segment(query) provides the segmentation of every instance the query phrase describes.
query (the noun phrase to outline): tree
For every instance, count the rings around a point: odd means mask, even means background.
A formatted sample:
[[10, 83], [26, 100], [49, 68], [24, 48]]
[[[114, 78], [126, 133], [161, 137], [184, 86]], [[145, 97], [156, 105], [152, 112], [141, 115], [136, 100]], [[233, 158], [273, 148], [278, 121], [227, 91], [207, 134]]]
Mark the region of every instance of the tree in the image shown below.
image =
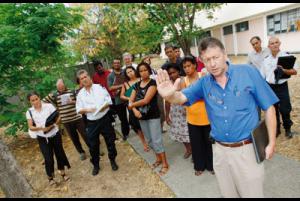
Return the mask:
[[2, 86], [0, 90], [0, 126], [8, 126], [5, 132], [15, 136], [17, 129], [27, 130], [27, 125], [25, 117], [25, 112], [28, 105], [26, 99], [26, 94], [30, 91], [35, 90], [43, 96], [51, 91], [55, 85], [55, 80], [65, 72], [66, 65], [69, 60], [70, 56], [62, 45], [62, 41], [73, 34], [73, 29], [77, 27], [81, 21], [82, 17], [78, 15], [76, 10], [67, 8], [62, 4], [36, 3], [21, 3], [7, 4], [0, 4], [0, 73], [0, 85]]
[[20, 170], [19, 166], [17, 164], [15, 159], [11, 153], [8, 148], [4, 143], [0, 141], [0, 162], [1, 160], [0, 167], [0, 186], [1, 188], [4, 192], [6, 196], [10, 198], [19, 197], [32, 197], [32, 193], [33, 193], [31, 185], [28, 182]]
[[143, 6], [145, 10], [149, 15], [151, 21], [161, 25], [165, 26], [166, 30], [170, 36], [170, 40], [179, 44], [185, 54], [190, 54], [191, 40], [196, 36], [202, 35], [204, 31], [203, 31], [201, 27], [196, 27], [194, 23], [195, 16], [196, 12], [202, 11], [207, 12], [208, 18], [211, 20], [213, 11], [218, 8], [223, 4], [220, 3], [148, 3]]
[[149, 20], [147, 14], [142, 9], [142, 4], [101, 3], [103, 4], [89, 4], [81, 5], [84, 11], [81, 15], [85, 15], [85, 22], [81, 25], [77, 39], [74, 43], [74, 49], [81, 55], [87, 55], [89, 59], [96, 57], [106, 58], [111, 61], [115, 57], [121, 57], [122, 53], [127, 52], [134, 54], [153, 52], [157, 47], [159, 45], [163, 35], [163, 26], [158, 25]]

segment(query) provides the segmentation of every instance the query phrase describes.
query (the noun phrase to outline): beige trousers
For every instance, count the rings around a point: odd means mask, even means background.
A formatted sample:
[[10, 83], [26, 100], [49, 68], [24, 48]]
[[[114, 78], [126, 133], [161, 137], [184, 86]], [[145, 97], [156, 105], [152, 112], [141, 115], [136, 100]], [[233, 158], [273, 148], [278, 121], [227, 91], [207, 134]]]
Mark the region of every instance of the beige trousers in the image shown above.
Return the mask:
[[216, 142], [213, 148], [213, 163], [216, 176], [222, 196], [226, 198], [247, 198], [264, 197], [263, 193], [264, 171], [264, 167], [263, 163], [257, 164], [254, 151], [253, 145], [252, 143], [239, 147], [232, 148], [223, 146]]

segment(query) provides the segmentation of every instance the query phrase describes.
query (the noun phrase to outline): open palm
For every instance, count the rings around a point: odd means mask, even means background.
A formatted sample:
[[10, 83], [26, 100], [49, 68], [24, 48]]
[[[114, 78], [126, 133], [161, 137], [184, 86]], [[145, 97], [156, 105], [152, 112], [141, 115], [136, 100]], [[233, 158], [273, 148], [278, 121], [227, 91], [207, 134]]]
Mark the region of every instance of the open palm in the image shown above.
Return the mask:
[[157, 89], [160, 95], [164, 98], [166, 98], [172, 96], [175, 92], [178, 87], [177, 88], [178, 83], [177, 81], [173, 84], [168, 75], [167, 71], [159, 69], [157, 72], [157, 77], [156, 81], [157, 85]]

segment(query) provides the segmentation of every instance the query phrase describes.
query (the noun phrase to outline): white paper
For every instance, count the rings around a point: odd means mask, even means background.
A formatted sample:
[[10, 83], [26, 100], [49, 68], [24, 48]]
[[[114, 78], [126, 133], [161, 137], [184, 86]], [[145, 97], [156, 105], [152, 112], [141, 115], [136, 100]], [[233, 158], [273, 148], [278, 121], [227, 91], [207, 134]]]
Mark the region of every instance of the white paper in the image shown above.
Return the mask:
[[65, 94], [60, 96], [61, 98], [61, 105], [65, 105], [69, 103], [71, 99], [70, 98], [70, 94]]

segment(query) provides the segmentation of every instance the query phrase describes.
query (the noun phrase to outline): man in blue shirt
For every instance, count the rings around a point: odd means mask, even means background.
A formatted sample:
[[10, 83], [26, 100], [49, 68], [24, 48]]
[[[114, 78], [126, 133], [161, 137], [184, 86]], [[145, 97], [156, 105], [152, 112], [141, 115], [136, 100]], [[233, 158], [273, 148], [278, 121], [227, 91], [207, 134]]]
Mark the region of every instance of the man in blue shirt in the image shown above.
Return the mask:
[[266, 154], [266, 159], [270, 159], [274, 153], [276, 134], [276, 118], [273, 104], [279, 101], [272, 90], [263, 79], [258, 70], [248, 65], [233, 65], [229, 63], [223, 44], [217, 38], [206, 38], [201, 43], [199, 47], [201, 58], [207, 69], [210, 74], [197, 81], [196, 83], [185, 89], [181, 92], [177, 91], [180, 81], [179, 79], [173, 85], [166, 71], [159, 70], [157, 80], [157, 88], [162, 97], [172, 103], [191, 105], [200, 99], [205, 99], [206, 108], [211, 125], [211, 135], [217, 142], [213, 150], [213, 157], [214, 167], [219, 186], [223, 197], [263, 197], [263, 190], [264, 168], [263, 163], [257, 164], [251, 138], [251, 133], [258, 124], [258, 114], [256, 109], [257, 105], [265, 111], [265, 117], [266, 125], [268, 130], [269, 142], [265, 150]]

